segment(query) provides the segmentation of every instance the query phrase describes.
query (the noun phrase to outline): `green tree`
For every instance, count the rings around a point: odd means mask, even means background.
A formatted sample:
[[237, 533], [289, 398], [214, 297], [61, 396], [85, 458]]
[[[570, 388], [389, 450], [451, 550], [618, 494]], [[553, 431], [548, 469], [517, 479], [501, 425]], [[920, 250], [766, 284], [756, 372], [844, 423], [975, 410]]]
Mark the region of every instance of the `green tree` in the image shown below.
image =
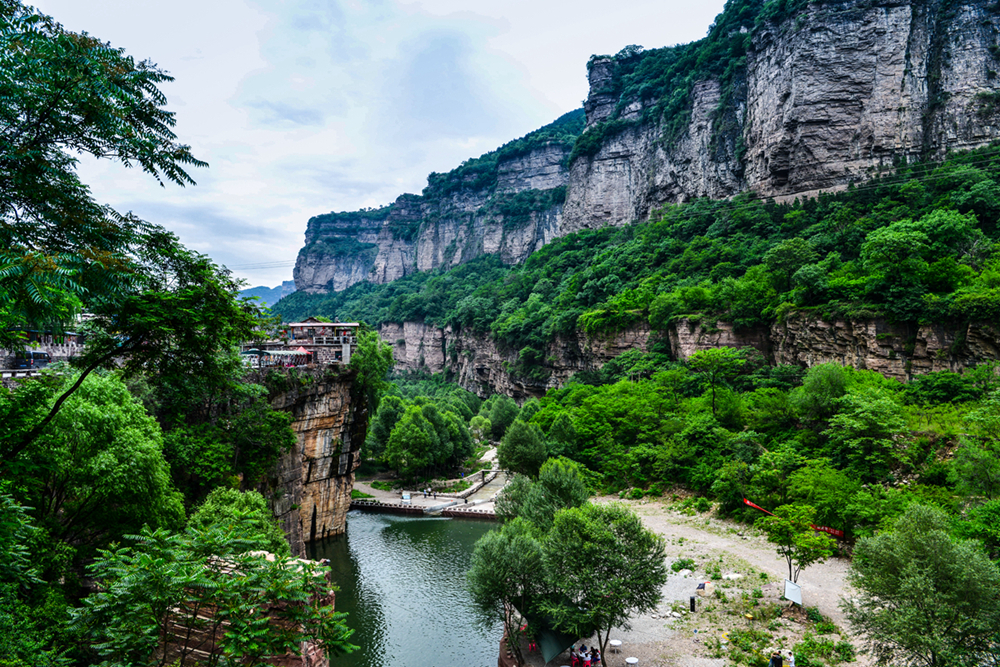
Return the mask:
[[815, 509], [807, 505], [782, 505], [774, 510], [774, 515], [759, 518], [754, 525], [766, 533], [769, 541], [777, 547], [778, 554], [786, 559], [789, 569], [789, 580], [796, 582], [801, 571], [811, 565], [823, 562], [834, 553], [835, 540], [827, 534], [815, 531], [812, 527], [815, 515]]
[[208, 495], [204, 502], [190, 517], [187, 524], [190, 529], [198, 531], [206, 531], [213, 528], [225, 531], [237, 538], [253, 543], [256, 547], [281, 556], [291, 556], [291, 550], [283, 533], [263, 496], [256, 491], [241, 492], [235, 489], [217, 488]]
[[384, 453], [391, 433], [396, 424], [405, 411], [406, 403], [401, 397], [389, 395], [383, 398], [380, 402], [379, 407], [370, 423], [365, 443], [365, 452], [366, 458], [380, 458]]
[[478, 444], [482, 444], [488, 441], [492, 430], [492, 425], [489, 420], [481, 415], [476, 415], [469, 421], [469, 429], [472, 436]]
[[[162, 437], [159, 425], [146, 414], [141, 403], [130, 394], [122, 381], [113, 374], [90, 375], [48, 428], [9, 469], [18, 478], [25, 501], [33, 507], [39, 525], [54, 538], [78, 548], [78, 558], [89, 556], [87, 551], [129, 532], [137, 532], [144, 524], [177, 528], [183, 521], [184, 513], [181, 495], [174, 488], [162, 451]], [[71, 375], [63, 380], [68, 384], [76, 381]]]
[[716, 415], [716, 396], [717, 388], [723, 385], [740, 370], [745, 363], [745, 360], [739, 351], [732, 348], [713, 348], [695, 352], [689, 357], [688, 364], [691, 369], [704, 377], [710, 388], [712, 400], [713, 417]]
[[78, 154], [140, 167], [162, 183], [193, 184], [185, 168], [206, 165], [193, 157], [188, 147], [177, 142], [172, 129], [175, 119], [157, 85], [172, 79], [148, 60], [139, 62], [92, 36], [67, 31], [56, 22], [15, 0], [5, 0], [0, 6], [0, 93], [5, 101], [0, 116], [0, 322], [0, 348], [21, 347], [20, 333], [27, 327], [60, 329], [83, 307], [97, 316], [88, 323], [88, 347], [79, 362], [83, 371], [30, 427], [0, 440], [0, 464], [6, 465], [38, 437], [90, 372], [120, 359], [129, 374], [143, 368], [159, 372], [163, 366], [185, 366], [189, 371], [212, 375], [217, 357], [239, 341], [250, 338], [260, 318], [257, 307], [236, 297], [241, 284], [206, 258], [181, 248], [175, 237], [160, 228], [96, 202], [77, 174]]
[[518, 419], [507, 430], [497, 450], [497, 461], [501, 469], [519, 473], [535, 478], [547, 457], [546, 449], [543, 436], [539, 427], [533, 424], [526, 423]]
[[847, 579], [857, 592], [853, 598], [843, 600], [841, 605], [854, 631], [878, 664], [925, 665], [973, 665], [994, 664], [1000, 654], [1000, 600], [996, 593], [1000, 588], [1000, 570], [989, 560], [976, 543], [956, 540], [950, 534], [948, 517], [939, 509], [912, 504], [889, 530], [861, 540], [856, 547]]
[[517, 419], [519, 412], [517, 405], [512, 399], [504, 395], [497, 395], [494, 400], [490, 409], [489, 418], [492, 430], [491, 434], [493, 439], [497, 441], [501, 440], [509, 427]]
[[849, 391], [841, 401], [841, 411], [830, 420], [830, 428], [824, 432], [828, 439], [829, 456], [837, 464], [848, 467], [865, 481], [872, 482], [886, 478], [893, 460], [894, 439], [904, 432], [906, 425], [901, 408], [895, 396], [887, 390], [877, 386], [862, 386]]
[[0, 318], [0, 349], [17, 346], [17, 331], [26, 324], [61, 326], [86, 297], [96, 294], [109, 298], [132, 291], [132, 282], [141, 271], [133, 259], [155, 229], [130, 214], [121, 215], [110, 207], [97, 204], [77, 175], [78, 154], [119, 162], [127, 167], [136, 165], [162, 183], [194, 184], [184, 168], [206, 165], [192, 156], [189, 147], [176, 142], [174, 113], [164, 110], [166, 100], [157, 85], [173, 79], [149, 61], [139, 62], [90, 35], [69, 32], [50, 18], [15, 0], [4, 0], [0, 5], [0, 92], [5, 102], [0, 113], [0, 277]]
[[503, 524], [500, 530], [487, 533], [476, 543], [467, 577], [468, 585], [475, 606], [484, 628], [492, 628], [496, 622], [502, 623], [511, 649], [519, 666], [525, 663], [520, 647], [521, 629], [520, 614], [531, 613], [534, 599], [546, 589], [542, 566], [542, 549], [529, 524], [523, 519], [515, 519]]
[[848, 378], [843, 366], [835, 363], [825, 363], [812, 366], [807, 372], [802, 386], [793, 390], [790, 395], [790, 401], [796, 413], [801, 417], [813, 420], [825, 420], [831, 417], [837, 410], [840, 398], [847, 392]]
[[437, 445], [437, 435], [433, 427], [424, 416], [420, 406], [411, 405], [406, 410], [390, 435], [385, 454], [386, 461], [402, 476], [410, 478], [427, 469], [433, 464]]
[[547, 460], [541, 467], [537, 480], [533, 480], [522, 474], [517, 474], [505, 487], [495, 503], [495, 510], [498, 518], [502, 521], [509, 521], [519, 517], [525, 519], [537, 530], [538, 534], [545, 534], [551, 529], [556, 513], [562, 509], [582, 506], [588, 501], [589, 493], [580, 473], [582, 467], [577, 463], [565, 458]]
[[559, 596], [565, 596], [569, 603], [554, 598], [543, 602], [542, 607], [565, 632], [583, 637], [596, 629], [602, 656], [606, 654], [606, 645], [612, 628], [629, 629], [631, 615], [653, 610], [660, 601], [662, 585], [667, 581], [664, 540], [641, 525], [640, 519], [623, 504], [592, 504], [557, 512], [552, 529], [545, 538], [543, 551], [546, 579]]
[[975, 410], [966, 417], [967, 434], [962, 438], [961, 444], [956, 453], [954, 469], [960, 491], [970, 495], [980, 495], [989, 500], [1000, 497], [1000, 392], [994, 392]]
[[358, 330], [357, 343], [353, 350], [349, 367], [356, 375], [354, 382], [354, 391], [365, 400], [364, 420], [366, 424], [369, 417], [377, 412], [380, 398], [389, 387], [387, 377], [394, 364], [392, 347], [383, 341], [378, 333], [365, 326]]
[[763, 255], [763, 263], [767, 268], [777, 279], [776, 289], [780, 292], [786, 292], [790, 287], [791, 277], [802, 267], [816, 262], [817, 254], [814, 247], [809, 241], [797, 237], [780, 242], [772, 247]]
[[967, 518], [959, 522], [960, 529], [965, 536], [974, 538], [982, 541], [992, 559], [1000, 558], [1000, 499], [994, 499], [971, 509], [968, 513]]
[[[348, 641], [353, 632], [345, 624], [346, 614], [334, 612], [330, 585], [320, 564], [281, 556], [271, 559], [250, 550], [260, 545], [239, 538], [231, 526], [177, 534], [146, 529], [129, 544], [103, 551], [89, 570], [99, 587], [76, 613], [75, 625], [106, 665], [163, 666], [178, 658], [182, 663], [195, 658], [215, 665], [224, 659], [248, 666], [266, 665], [271, 656], [300, 653], [304, 641], [312, 641], [333, 657], [355, 649]], [[222, 635], [214, 646], [204, 645], [186, 627]], [[163, 640], [171, 642], [178, 652], [176, 656], [157, 650]]]

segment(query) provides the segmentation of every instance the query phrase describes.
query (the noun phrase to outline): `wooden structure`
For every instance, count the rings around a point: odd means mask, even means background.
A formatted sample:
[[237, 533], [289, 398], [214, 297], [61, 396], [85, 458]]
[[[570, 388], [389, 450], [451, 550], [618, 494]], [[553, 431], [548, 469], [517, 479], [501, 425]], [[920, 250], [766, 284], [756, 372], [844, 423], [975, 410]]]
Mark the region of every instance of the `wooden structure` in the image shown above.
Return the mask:
[[[217, 620], [217, 607], [182, 600], [170, 613], [157, 657], [166, 665], [198, 665], [211, 664], [221, 654], [221, 644], [229, 624], [224, 620]], [[274, 667], [330, 667], [330, 661], [321, 647], [309, 642], [303, 642], [298, 653], [267, 657], [266, 663]], [[330, 570], [321, 563], [304, 559], [293, 559], [292, 563], [309, 571], [329, 585], [324, 587], [325, 594], [314, 597], [313, 602], [323, 606], [333, 606], [335, 601]], [[288, 623], [281, 612], [290, 603], [277, 601], [257, 609], [271, 618], [271, 623]], [[231, 561], [216, 559], [208, 565], [222, 573], [235, 573]], [[275, 556], [267, 552], [252, 552], [274, 561]]]

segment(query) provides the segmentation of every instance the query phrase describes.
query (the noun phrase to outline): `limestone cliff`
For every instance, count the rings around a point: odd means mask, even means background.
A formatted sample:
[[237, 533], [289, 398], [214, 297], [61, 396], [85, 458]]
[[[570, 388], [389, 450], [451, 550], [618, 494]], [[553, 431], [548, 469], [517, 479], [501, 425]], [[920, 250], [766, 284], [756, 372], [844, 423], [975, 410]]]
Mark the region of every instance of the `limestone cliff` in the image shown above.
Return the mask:
[[604, 337], [592, 338], [583, 333], [556, 338], [546, 348], [546, 363], [537, 377], [525, 377], [510, 371], [517, 364], [518, 352], [501, 347], [487, 335], [468, 331], [454, 331], [450, 326], [443, 329], [422, 323], [408, 322], [400, 324], [387, 323], [380, 326], [380, 336], [393, 347], [397, 370], [422, 370], [433, 372], [450, 371], [458, 384], [484, 397], [494, 393], [504, 393], [519, 400], [544, 394], [547, 389], [561, 386], [574, 374], [581, 371], [598, 369], [606, 362], [631, 349], [648, 350], [652, 333], [648, 327], [641, 327]]
[[518, 263], [558, 235], [568, 179], [567, 161], [573, 142], [583, 127], [583, 112], [577, 111], [560, 118], [556, 122], [477, 159], [469, 161], [448, 174], [432, 174], [422, 195], [402, 195], [393, 203], [380, 209], [319, 215], [310, 220], [306, 232], [306, 246], [300, 251], [294, 272], [297, 289], [312, 293], [343, 290], [358, 282], [386, 283], [417, 271], [448, 268], [486, 254], [498, 254], [505, 263]]
[[304, 543], [343, 533], [354, 480], [354, 471], [358, 464], [357, 453], [364, 441], [367, 425], [366, 407], [352, 395], [354, 373], [332, 366], [289, 378], [285, 385], [271, 394], [271, 407], [291, 413], [293, 418], [292, 427], [298, 437], [295, 446], [280, 457], [272, 480], [260, 490], [267, 495], [296, 555], [305, 555]]
[[616, 56], [593, 57], [588, 64], [590, 91], [583, 110], [445, 174], [432, 174], [423, 195], [404, 195], [383, 209], [317, 216], [310, 221], [294, 273], [297, 289], [311, 292], [339, 291], [360, 281], [388, 282], [416, 271], [452, 266], [491, 252], [514, 264], [555, 237], [576, 231], [643, 220], [659, 205], [701, 197], [724, 198], [748, 191], [764, 197], [788, 198], [844, 188], [904, 160], [940, 156], [949, 151], [982, 146], [1000, 138], [1000, 6], [993, 0], [790, 0], [780, 3], [745, 0], [730, 2], [701, 42], [647, 51], [629, 46]]
[[682, 361], [697, 351], [720, 347], [755, 347], [772, 363], [808, 367], [829, 361], [875, 371], [904, 382], [919, 374], [940, 370], [957, 371], [1000, 358], [1000, 327], [993, 323], [974, 322], [961, 325], [924, 325], [912, 328], [890, 324], [883, 320], [827, 321], [817, 317], [794, 313], [769, 327], [739, 331], [727, 322], [703, 322], [684, 319], [674, 323], [662, 335], [644, 325], [596, 339], [581, 333], [556, 339], [548, 345], [541, 379], [523, 377], [511, 372], [517, 361], [517, 351], [502, 349], [488, 335], [442, 329], [421, 323], [385, 324], [380, 329], [381, 338], [393, 346], [398, 370], [449, 371], [458, 384], [484, 397], [499, 392], [519, 400], [542, 395], [549, 389], [561, 386], [576, 372], [596, 369], [629, 349], [647, 351], [658, 336], [666, 335], [673, 358]]
[[677, 137], [670, 137], [665, 128], [672, 119], [655, 115], [659, 100], [620, 92], [618, 60], [608, 57], [591, 60], [591, 91], [586, 104], [588, 132], [602, 130], [600, 149], [573, 161], [562, 223], [563, 233], [610, 224], [619, 225], [646, 217], [654, 206], [701, 197], [721, 198], [747, 191], [769, 198], [839, 189], [861, 181], [898, 160], [942, 155], [946, 151], [983, 146], [1000, 137], [1000, 123], [992, 101], [1000, 91], [997, 4], [989, 0], [958, 2], [914, 0], [841, 0], [809, 3], [791, 15], [738, 29], [752, 34], [745, 56], [745, 67], [727, 77], [706, 77], [692, 87], [688, 122]]

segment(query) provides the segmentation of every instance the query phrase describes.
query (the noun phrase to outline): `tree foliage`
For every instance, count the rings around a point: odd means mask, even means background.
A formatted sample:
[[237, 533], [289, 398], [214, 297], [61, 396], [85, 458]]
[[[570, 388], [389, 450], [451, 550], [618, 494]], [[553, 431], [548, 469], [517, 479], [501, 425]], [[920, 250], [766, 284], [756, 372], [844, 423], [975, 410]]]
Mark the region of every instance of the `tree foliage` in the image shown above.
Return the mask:
[[532, 477], [536, 477], [547, 456], [546, 449], [542, 433], [538, 426], [516, 419], [507, 430], [497, 450], [497, 458], [498, 464], [502, 469]]
[[197, 650], [205, 651], [196, 637], [182, 628], [212, 631], [218, 629], [223, 637], [201, 659], [217, 665], [223, 658], [246, 665], [265, 665], [271, 656], [300, 653], [303, 641], [312, 641], [334, 657], [354, 648], [349, 642], [351, 634], [344, 621], [346, 614], [335, 612], [325, 597], [331, 586], [322, 571], [309, 562], [249, 551], [254, 543], [239, 538], [254, 529], [239, 530], [231, 524], [204, 531], [175, 532], [146, 530], [131, 539], [132, 544], [103, 551], [89, 570], [101, 589], [84, 600], [84, 607], [76, 612], [76, 625], [105, 665], [165, 665], [169, 655], [157, 649], [165, 638], [176, 646], [181, 660], [190, 660]]
[[584, 629], [596, 628], [602, 656], [606, 651], [611, 628], [629, 629], [629, 619], [633, 614], [647, 612], [655, 608], [661, 598], [661, 587], [667, 580], [664, 540], [642, 526], [641, 520], [630, 510], [619, 504], [588, 505], [559, 511], [543, 545], [543, 556], [547, 580], [555, 591], [569, 599], [565, 602], [550, 598], [542, 603], [543, 609], [555, 619], [558, 627], [571, 634], [585, 634]]
[[862, 540], [857, 544], [848, 579], [859, 593], [841, 604], [855, 633], [861, 637], [868, 651], [878, 663], [906, 665], [971, 665], [992, 664], [1000, 655], [1000, 638], [996, 635], [1000, 622], [1000, 601], [996, 594], [1000, 584], [1000, 569], [986, 557], [975, 543], [956, 540], [950, 534], [948, 518], [944, 513], [931, 507], [911, 505], [890, 530]]
[[520, 614], [529, 612], [538, 596], [547, 590], [542, 568], [543, 561], [541, 544], [532, 529], [524, 519], [516, 518], [502, 525], [500, 530], [491, 531], [477, 541], [467, 576], [468, 586], [484, 628], [494, 627], [497, 622], [502, 624], [510, 647], [519, 665], [526, 663], [521, 651], [521, 631]]
[[813, 564], [821, 563], [834, 553], [835, 540], [827, 534], [815, 531], [812, 526], [815, 516], [815, 509], [807, 505], [783, 505], [774, 509], [773, 516], [766, 516], [758, 519], [755, 525], [766, 533], [769, 541], [777, 547], [778, 554], [786, 559], [789, 570], [789, 580], [796, 582], [802, 570]]

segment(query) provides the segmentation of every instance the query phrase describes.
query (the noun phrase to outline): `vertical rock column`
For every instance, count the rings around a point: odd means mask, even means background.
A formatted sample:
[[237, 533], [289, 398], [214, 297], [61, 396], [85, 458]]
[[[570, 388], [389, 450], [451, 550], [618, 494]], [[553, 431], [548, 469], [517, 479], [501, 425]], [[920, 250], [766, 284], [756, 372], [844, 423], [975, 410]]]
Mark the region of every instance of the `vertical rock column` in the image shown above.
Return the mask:
[[272, 396], [272, 407], [291, 413], [293, 418], [292, 427], [298, 437], [294, 447], [280, 457], [268, 492], [274, 512], [282, 526], [296, 555], [304, 555], [305, 543], [344, 533], [354, 478], [354, 471], [359, 463], [357, 454], [364, 439], [367, 425], [362, 406], [356, 405], [351, 393], [354, 375], [347, 370], [337, 374], [332, 365], [312, 373], [309, 382]]

